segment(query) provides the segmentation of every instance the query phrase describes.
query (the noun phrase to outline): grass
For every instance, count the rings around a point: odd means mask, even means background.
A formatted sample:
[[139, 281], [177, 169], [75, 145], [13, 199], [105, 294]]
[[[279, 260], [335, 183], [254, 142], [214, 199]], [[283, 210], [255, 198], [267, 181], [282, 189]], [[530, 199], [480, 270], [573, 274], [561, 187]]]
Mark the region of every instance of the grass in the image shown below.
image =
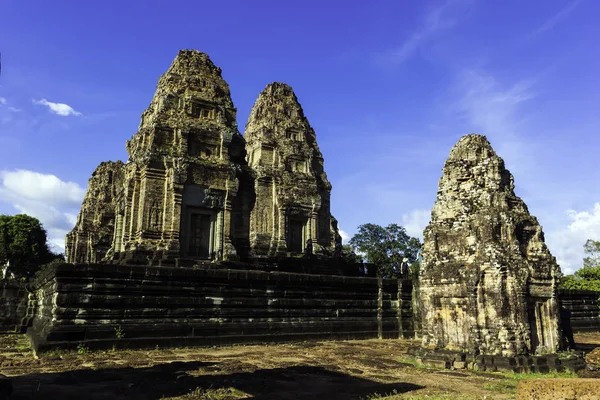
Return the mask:
[[89, 347], [85, 345], [82, 343], [80, 343], [77, 347], [77, 354], [82, 355], [87, 354], [89, 351]]
[[516, 389], [517, 385], [521, 380], [528, 379], [538, 379], [561, 378], [578, 378], [577, 374], [573, 372], [561, 372], [539, 373], [527, 373], [505, 372], [499, 373], [507, 379], [493, 383], [487, 383], [483, 385], [484, 389], [502, 393], [513, 393]]
[[[514, 394], [517, 386], [520, 380], [528, 379], [567, 378], [578, 378], [577, 374], [571, 372], [549, 373], [497, 373], [500, 379], [493, 383], [485, 383], [482, 388], [495, 393], [508, 394]], [[426, 394], [407, 396], [400, 394], [396, 391], [386, 394], [374, 393], [369, 395], [361, 400], [374, 400], [379, 399], [392, 400], [396, 399], [429, 400], [465, 400], [478, 399], [479, 397], [468, 396], [455, 393], [446, 393]], [[401, 361], [423, 368], [414, 362], [411, 363], [408, 358]], [[489, 398], [492, 399], [494, 395], [491, 393]]]
[[395, 396], [399, 394], [398, 393], [397, 390], [394, 389], [391, 393], [387, 394], [383, 394], [375, 393], [368, 395], [367, 396], [364, 400], [373, 400], [377, 399], [394, 398], [391, 396]]
[[[483, 389], [498, 393], [507, 394], [514, 393], [519, 381], [526, 379], [570, 378], [577, 378], [578, 374], [568, 371], [563, 372], [537, 373], [496, 372], [492, 374], [498, 375], [498, 381], [483, 384]], [[365, 397], [365, 400], [384, 399], [390, 400], [397, 399], [410, 399], [419, 400], [423, 399], [434, 400], [467, 399], [474, 398], [454, 393], [425, 394], [414, 396], [403, 396], [397, 393], [382, 394], [378, 393], [374, 393]], [[404, 357], [399, 359], [400, 362], [407, 364], [420, 369], [438, 369], [433, 367], [428, 367], [418, 363], [414, 357]], [[468, 372], [474, 375], [479, 375], [478, 371], [473, 371], [469, 370]], [[567, 358], [572, 354], [564, 354], [563, 357]], [[485, 373], [490, 375], [490, 372]]]
[[510, 380], [504, 380], [499, 382], [493, 383], [487, 383], [483, 385], [484, 389], [496, 392], [505, 393], [510, 393], [515, 392], [518, 381]]
[[118, 326], [114, 328], [115, 332], [115, 335], [117, 339], [123, 339], [125, 336], [125, 332], [121, 325], [118, 325]]
[[51, 350], [41, 353], [42, 358], [43, 357], [61, 357], [71, 354], [71, 351], [62, 349], [54, 349], [56, 350]]
[[506, 372], [500, 373], [507, 378], [512, 380], [519, 381], [524, 379], [555, 378], [578, 378], [577, 374], [573, 372], [568, 372], [567, 371], [563, 372], [535, 373], [537, 372], [527, 373]]
[[31, 347], [28, 345], [16, 345], [14, 349], [19, 352], [26, 352], [31, 351]]
[[574, 350], [566, 350], [564, 351], [557, 352], [559, 359], [568, 359], [578, 355], [578, 354], [579, 353]]
[[247, 394], [243, 392], [236, 389], [232, 388], [205, 389], [197, 387], [196, 389], [185, 395], [173, 398], [167, 398], [163, 397], [162, 399], [177, 400], [235, 400], [243, 398], [247, 398]]
[[425, 394], [409, 396], [405, 396], [401, 394], [396, 393], [384, 394], [375, 393], [362, 399], [365, 400], [374, 400], [378, 399], [393, 400], [407, 399], [416, 400], [472, 400], [479, 399], [479, 397], [461, 395], [457, 393], [453, 393], [447, 392], [448, 393]]

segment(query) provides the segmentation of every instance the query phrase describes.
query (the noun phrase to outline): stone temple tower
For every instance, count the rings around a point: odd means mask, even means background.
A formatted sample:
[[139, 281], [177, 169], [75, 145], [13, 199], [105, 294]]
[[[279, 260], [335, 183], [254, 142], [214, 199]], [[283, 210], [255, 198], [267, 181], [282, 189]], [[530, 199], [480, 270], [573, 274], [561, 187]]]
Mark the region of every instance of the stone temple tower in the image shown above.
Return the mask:
[[124, 170], [124, 165], [121, 161], [113, 162], [103, 162], [96, 168], [88, 182], [88, 188], [74, 229], [66, 235], [65, 250], [67, 261], [74, 263], [94, 263], [99, 262], [104, 258], [111, 247], [113, 242], [115, 219], [115, 201], [122, 189]]
[[115, 256], [122, 259], [141, 255], [166, 259], [171, 256], [203, 258], [233, 258], [237, 255], [231, 239], [231, 208], [238, 191], [235, 163], [244, 157], [243, 140], [237, 129], [236, 112], [231, 99], [228, 85], [221, 75], [221, 69], [215, 66], [206, 54], [193, 50], [182, 50], [164, 75], [160, 77], [156, 92], [148, 109], [143, 113], [138, 131], [127, 143], [129, 159], [125, 167], [125, 188], [118, 200], [113, 245]]
[[544, 235], [536, 218], [531, 216], [525, 203], [515, 195], [513, 177], [485, 137], [473, 134], [462, 137], [452, 149], [444, 167], [430, 223], [424, 232], [423, 261], [420, 272], [420, 292], [423, 314], [423, 345], [484, 354], [508, 356], [531, 353], [541, 350], [555, 351], [560, 347], [559, 319], [556, 294], [559, 267], [544, 242]]
[[205, 54], [195, 50], [182, 50], [159, 80], [154, 97], [142, 116], [138, 131], [126, 144], [129, 157], [127, 163], [104, 163], [94, 172], [75, 227], [66, 237], [66, 261], [75, 263], [100, 262], [152, 265], [172, 265], [189, 266], [207, 261], [250, 260], [254, 257], [286, 256], [303, 252], [309, 238], [313, 241], [313, 251], [326, 257], [339, 237], [336, 220], [330, 216], [330, 184], [323, 168], [323, 157], [317, 145], [315, 135], [292, 89], [283, 83], [272, 83], [260, 94], [253, 108], [246, 127], [246, 140], [238, 131], [235, 109], [226, 83], [219, 68]]
[[324, 171], [324, 160], [316, 141], [316, 136], [308, 121], [298, 100], [291, 87], [282, 83], [277, 82], [268, 85], [259, 95], [251, 111], [244, 134], [246, 142], [247, 160], [255, 175], [255, 188], [256, 200], [250, 216], [250, 245], [255, 256], [272, 256], [303, 252], [308, 239], [312, 240], [315, 251], [331, 248], [334, 237], [331, 226], [330, 203], [331, 186]]

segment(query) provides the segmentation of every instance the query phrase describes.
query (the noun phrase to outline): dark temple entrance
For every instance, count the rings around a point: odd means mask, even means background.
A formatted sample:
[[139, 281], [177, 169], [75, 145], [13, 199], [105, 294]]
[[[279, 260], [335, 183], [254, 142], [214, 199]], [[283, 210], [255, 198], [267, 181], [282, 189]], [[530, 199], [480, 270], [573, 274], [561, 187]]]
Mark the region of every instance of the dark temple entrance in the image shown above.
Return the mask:
[[304, 239], [304, 232], [305, 220], [296, 218], [290, 218], [289, 223], [288, 232], [288, 236], [287, 245], [288, 251], [296, 253], [302, 253], [304, 246], [303, 247]]
[[209, 214], [193, 214], [191, 214], [190, 227], [190, 237], [188, 255], [192, 257], [196, 257], [209, 258], [210, 252], [211, 217]]

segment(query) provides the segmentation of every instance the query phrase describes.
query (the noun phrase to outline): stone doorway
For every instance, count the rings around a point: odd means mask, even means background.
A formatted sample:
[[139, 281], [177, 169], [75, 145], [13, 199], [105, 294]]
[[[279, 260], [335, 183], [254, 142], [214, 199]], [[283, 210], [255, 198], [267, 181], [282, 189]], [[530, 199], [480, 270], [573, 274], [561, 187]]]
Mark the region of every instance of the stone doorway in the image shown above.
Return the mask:
[[189, 241], [188, 256], [192, 257], [209, 258], [211, 247], [211, 215], [208, 214], [192, 213], [190, 220], [190, 239]]
[[289, 222], [287, 244], [288, 251], [295, 253], [302, 253], [304, 246], [304, 234], [306, 223], [306, 219], [300, 218], [290, 218]]
[[555, 344], [551, 335], [552, 329], [550, 306], [548, 299], [534, 297], [529, 300], [529, 316], [531, 331], [531, 352], [534, 353], [538, 348], [547, 349], [553, 349]]

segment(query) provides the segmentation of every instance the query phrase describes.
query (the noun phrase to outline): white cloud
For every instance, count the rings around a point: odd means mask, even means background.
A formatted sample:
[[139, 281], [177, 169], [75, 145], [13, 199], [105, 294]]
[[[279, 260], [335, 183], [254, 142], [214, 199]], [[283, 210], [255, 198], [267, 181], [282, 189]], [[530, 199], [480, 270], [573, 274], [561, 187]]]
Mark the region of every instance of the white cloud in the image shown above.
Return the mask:
[[8, 110], [12, 112], [18, 112], [21, 110], [19, 109], [11, 106], [7, 108], [9, 109]]
[[451, 93], [452, 98], [448, 102], [449, 109], [457, 113], [468, 125], [472, 132], [486, 135], [499, 156], [506, 161], [507, 168], [513, 172], [517, 172], [520, 177], [533, 173], [537, 169], [535, 158], [530, 152], [534, 145], [531, 138], [522, 133], [528, 131], [525, 125], [527, 120], [523, 111], [526, 102], [535, 98], [537, 94], [534, 89], [536, 81], [532, 79], [518, 79], [509, 83], [501, 82], [488, 72], [480, 69], [463, 70], [459, 75], [456, 85]]
[[383, 62], [387, 65], [398, 65], [402, 63], [406, 60], [425, 43], [436, 35], [457, 25], [460, 19], [465, 13], [464, 6], [471, 4], [471, 0], [446, 0], [435, 7], [431, 8], [425, 15], [419, 27], [397, 48], [387, 52], [380, 57]]
[[18, 197], [60, 206], [80, 206], [86, 190], [74, 182], [64, 182], [54, 175], [25, 170], [16, 170], [14, 171], [0, 171], [0, 180], [2, 184], [0, 187], [13, 193]]
[[1, 97], [0, 98], [0, 105], [5, 105], [7, 104], [7, 100], [5, 98]]
[[50, 102], [44, 99], [38, 101], [36, 100], [32, 100], [33, 104], [42, 105], [46, 106], [54, 113], [61, 116], [69, 116], [71, 115], [76, 116], [80, 116], [83, 114], [77, 111], [76, 111], [70, 106], [66, 104], [62, 103], [58, 103]]
[[415, 237], [422, 241], [423, 239], [423, 232], [426, 227], [430, 221], [431, 217], [431, 210], [421, 209], [416, 209], [407, 214], [402, 215], [402, 225], [410, 236]]
[[348, 244], [348, 243], [351, 238], [344, 230], [340, 229], [339, 228], [339, 233], [342, 239], [342, 244]]
[[520, 80], [513, 84], [505, 85], [499, 82], [492, 75], [481, 70], [466, 70], [461, 73], [456, 91], [459, 99], [455, 107], [470, 124], [486, 132], [513, 133], [519, 122], [517, 115], [517, 106], [526, 101], [534, 98], [535, 94], [532, 89], [534, 84], [534, 80]]
[[564, 274], [571, 274], [582, 266], [584, 255], [584, 251], [583, 246], [588, 239], [596, 240], [600, 240], [600, 202], [594, 204], [593, 210], [587, 211], [581, 211], [569, 210], [567, 213], [570, 223], [566, 228], [557, 230], [547, 234], [547, 244], [550, 250], [557, 260]]
[[75, 225], [77, 213], [86, 191], [74, 182], [65, 182], [53, 175], [24, 170], [16, 171], [0, 171], [0, 201], [10, 204], [21, 213], [27, 214], [37, 218], [41, 221], [48, 233], [48, 239], [52, 246], [54, 251], [64, 251], [64, 236]]
[[555, 27], [558, 23], [570, 14], [577, 6], [582, 0], [575, 0], [570, 2], [557, 13], [550, 18], [545, 21], [541, 26], [527, 35], [527, 39], [531, 39], [545, 32], [550, 30]]

